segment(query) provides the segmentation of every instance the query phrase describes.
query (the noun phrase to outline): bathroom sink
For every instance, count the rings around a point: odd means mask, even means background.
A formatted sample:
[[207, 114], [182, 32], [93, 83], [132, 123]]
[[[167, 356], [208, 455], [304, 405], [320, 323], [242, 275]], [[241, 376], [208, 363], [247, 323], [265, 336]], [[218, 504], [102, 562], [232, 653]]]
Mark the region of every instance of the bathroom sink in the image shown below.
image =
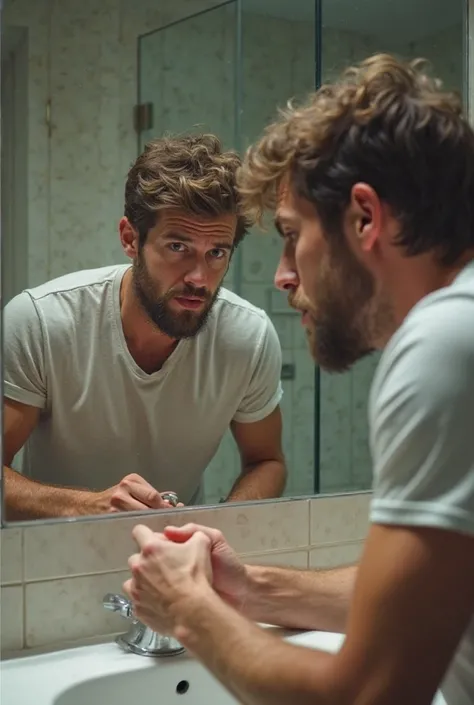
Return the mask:
[[54, 705], [103, 705], [109, 703], [116, 705], [133, 705], [136, 701], [145, 702], [166, 703], [166, 705], [184, 704], [193, 705], [234, 705], [237, 701], [195, 660], [177, 657], [173, 662], [169, 660], [166, 664], [155, 662], [148, 668], [137, 671], [104, 676], [80, 683], [64, 691], [53, 701]]
[[[232, 705], [237, 702], [205, 668], [187, 653], [156, 659], [123, 652], [114, 642], [61, 650], [37, 655], [25, 655], [1, 662], [0, 705], [87, 705], [133, 705], [137, 702], [159, 702], [167, 704], [196, 705]], [[343, 640], [343, 635], [321, 632], [304, 632], [285, 637], [290, 641], [302, 645], [334, 652], [339, 648]], [[275, 629], [276, 633], [286, 634], [283, 630]]]
[[[131, 705], [149, 701], [168, 705], [234, 705], [238, 703], [206, 669], [186, 652], [180, 655], [156, 659], [123, 652], [114, 642], [73, 648], [37, 655], [25, 655], [1, 662], [0, 705]], [[338, 651], [344, 639], [343, 635], [325, 632], [302, 632], [284, 637], [287, 641], [310, 648], [315, 648], [334, 653]], [[445, 705], [444, 699], [438, 696], [432, 705]], [[283, 630], [274, 629], [277, 633], [286, 634]]]

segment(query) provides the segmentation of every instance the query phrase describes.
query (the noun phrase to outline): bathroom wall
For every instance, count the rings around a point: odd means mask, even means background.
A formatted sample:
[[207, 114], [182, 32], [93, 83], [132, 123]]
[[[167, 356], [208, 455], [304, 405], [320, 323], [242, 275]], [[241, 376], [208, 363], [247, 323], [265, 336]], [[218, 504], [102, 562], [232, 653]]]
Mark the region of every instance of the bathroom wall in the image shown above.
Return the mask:
[[359, 558], [367, 531], [370, 493], [294, 501], [281, 501], [213, 509], [172, 511], [148, 519], [133, 517], [1, 529], [1, 597], [2, 617], [1, 644], [3, 655], [26, 648], [59, 646], [63, 643], [126, 631], [127, 625], [120, 617], [102, 609], [102, 599], [107, 592], [120, 592], [124, 581], [128, 576], [127, 559], [135, 550], [131, 536], [132, 527], [139, 521], [161, 531], [166, 523], [183, 524], [189, 521], [195, 521], [221, 529], [233, 547], [248, 563], [289, 566], [300, 568], [326, 568], [355, 563]]
[[[117, 236], [125, 174], [137, 153], [137, 139], [131, 115], [137, 98], [137, 38], [216, 4], [214, 0], [145, 0], [135, 3], [119, 0], [6, 0], [2, 24], [28, 29], [28, 176], [24, 196], [28, 219], [27, 276], [29, 286], [70, 271], [124, 260]], [[205, 15], [206, 20], [188, 20], [173, 28], [173, 40], [163, 45], [163, 31], [141, 40], [144, 71], [140, 77], [143, 100], [156, 95], [156, 129], [184, 129], [189, 112], [191, 125], [206, 82], [206, 106], [213, 94], [220, 99], [221, 112], [208, 110], [206, 118], [231, 146], [235, 132], [231, 57], [233, 16], [231, 8], [220, 8]], [[290, 470], [287, 497], [314, 492], [315, 373], [298, 316], [289, 310], [284, 299], [271, 289], [280, 243], [272, 230], [265, 234], [252, 232], [242, 247], [238, 287], [242, 295], [270, 312], [282, 342], [284, 363], [294, 365], [294, 378], [283, 381], [284, 448]], [[244, 12], [243, 20], [243, 91], [241, 148], [251, 142], [289, 97], [307, 94], [314, 86], [314, 29], [311, 22], [296, 22]], [[371, 466], [367, 440], [366, 404], [376, 357], [361, 362], [352, 372], [341, 376], [321, 375], [320, 400], [320, 490], [327, 493], [370, 487]], [[458, 64], [451, 59], [459, 54], [457, 31], [451, 29], [416, 44], [404, 42], [388, 47], [372, 35], [325, 27], [323, 37], [323, 79], [331, 78], [344, 66], [380, 49], [395, 50], [407, 56], [426, 55], [435, 62], [435, 68], [451, 83], [459, 85]], [[231, 437], [227, 436], [206, 474], [206, 501], [213, 503], [226, 495], [240, 465]], [[207, 46], [209, 53], [191, 52], [201, 70], [193, 74], [168, 70], [184, 61], [182, 47]], [[167, 70], [167, 94], [159, 93], [165, 84], [160, 55]], [[233, 271], [228, 283], [236, 282]]]

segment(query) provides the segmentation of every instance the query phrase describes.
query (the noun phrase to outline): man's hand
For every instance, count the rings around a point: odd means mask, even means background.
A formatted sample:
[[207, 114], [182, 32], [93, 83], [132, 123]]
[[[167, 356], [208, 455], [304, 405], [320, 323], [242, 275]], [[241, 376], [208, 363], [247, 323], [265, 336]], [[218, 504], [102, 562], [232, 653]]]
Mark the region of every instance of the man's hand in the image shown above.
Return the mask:
[[184, 543], [190, 541], [198, 532], [205, 535], [209, 540], [213, 578], [212, 584], [214, 589], [226, 602], [239, 609], [243, 606], [249, 590], [249, 580], [246, 566], [240, 561], [236, 553], [229, 545], [219, 530], [191, 523], [180, 527], [169, 526], [165, 528], [164, 535], [171, 541], [177, 543]]
[[[91, 500], [95, 508], [94, 513], [112, 513], [128, 511], [141, 511], [153, 509], [165, 509], [173, 507], [169, 501], [163, 499], [157, 490], [138, 474], [131, 474], [126, 476], [116, 485], [106, 490], [94, 494]], [[184, 506], [181, 502], [178, 507]]]
[[129, 565], [133, 577], [124, 583], [123, 589], [132, 601], [135, 616], [152, 629], [161, 633], [175, 635], [180, 625], [180, 617], [183, 612], [183, 608], [190, 599], [196, 600], [200, 594], [212, 594], [212, 573], [210, 553], [211, 543], [208, 536], [198, 530], [182, 545], [171, 542], [162, 534], [152, 532], [147, 526], [137, 525], [133, 531], [133, 537], [142, 553], [130, 556]]

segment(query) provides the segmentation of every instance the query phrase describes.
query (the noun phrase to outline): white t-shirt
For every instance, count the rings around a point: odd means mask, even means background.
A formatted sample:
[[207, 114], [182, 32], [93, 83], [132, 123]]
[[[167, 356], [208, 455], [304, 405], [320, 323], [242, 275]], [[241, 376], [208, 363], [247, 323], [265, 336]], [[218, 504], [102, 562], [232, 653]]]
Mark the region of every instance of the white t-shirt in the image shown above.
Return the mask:
[[29, 477], [47, 483], [101, 489], [112, 486], [128, 473], [138, 473], [159, 490], [174, 490], [186, 505], [198, 501], [201, 479], [231, 421], [250, 423], [264, 419], [278, 406], [281, 396], [281, 349], [276, 332], [266, 313], [225, 289], [221, 289], [205, 327], [193, 338], [181, 340], [161, 369], [150, 375], [138, 367], [128, 349], [122, 328], [119, 297], [121, 280], [129, 264], [73, 273], [21, 293], [6, 306], [4, 313], [4, 392], [6, 397], [41, 409], [40, 420], [24, 448], [21, 470]]
[[[370, 519], [375, 523], [437, 528], [474, 535], [474, 262], [470, 262], [452, 284], [426, 297], [414, 307], [385, 350], [373, 382], [370, 401], [371, 446], [374, 463], [374, 491]], [[446, 676], [441, 691], [448, 705], [474, 705], [474, 612], [473, 617]]]

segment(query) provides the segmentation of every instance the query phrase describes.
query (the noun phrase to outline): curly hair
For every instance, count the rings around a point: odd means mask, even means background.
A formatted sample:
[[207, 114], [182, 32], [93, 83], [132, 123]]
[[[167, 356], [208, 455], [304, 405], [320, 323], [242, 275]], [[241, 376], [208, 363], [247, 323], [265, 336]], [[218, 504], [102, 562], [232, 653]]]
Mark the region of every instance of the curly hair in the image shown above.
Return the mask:
[[314, 205], [328, 238], [341, 237], [343, 214], [350, 200], [352, 186], [359, 181], [372, 185], [381, 200], [387, 203], [400, 224], [400, 231], [395, 243], [403, 247], [408, 257], [433, 250], [440, 263], [451, 265], [467, 250], [474, 247], [474, 132], [462, 112], [462, 102], [456, 94], [442, 91], [440, 81], [430, 77], [426, 70], [426, 62], [420, 59], [405, 64], [388, 54], [378, 54], [345, 71], [337, 83], [322, 86], [302, 107], [289, 106], [281, 112], [279, 119], [268, 127], [260, 141], [249, 149], [237, 177], [238, 188], [245, 213], [261, 222], [264, 210], [275, 207], [279, 185], [287, 177], [295, 191]]
[[241, 163], [240, 157], [234, 151], [223, 151], [219, 138], [210, 134], [169, 136], [150, 142], [129, 170], [125, 188], [125, 201], [124, 214], [138, 231], [140, 245], [144, 244], [149, 230], [156, 224], [158, 212], [166, 208], [178, 208], [198, 216], [217, 216], [227, 214], [237, 214], [237, 223], [234, 247], [242, 240], [251, 224], [250, 218], [242, 213], [236, 188], [236, 173]]

